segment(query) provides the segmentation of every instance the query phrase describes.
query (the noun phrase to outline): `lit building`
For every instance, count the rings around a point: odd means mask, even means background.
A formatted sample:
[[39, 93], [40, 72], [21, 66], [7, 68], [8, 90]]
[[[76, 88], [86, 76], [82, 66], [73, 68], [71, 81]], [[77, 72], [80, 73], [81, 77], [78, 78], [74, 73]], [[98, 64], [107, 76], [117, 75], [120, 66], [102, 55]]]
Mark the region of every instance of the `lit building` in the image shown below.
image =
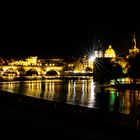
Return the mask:
[[83, 60], [83, 71], [84, 69], [85, 71], [88, 66], [88, 56], [86, 55], [84, 55], [82, 62]]
[[108, 48], [105, 52], [105, 53], [104, 57], [107, 58], [115, 58], [116, 56], [116, 54], [114, 50], [110, 44]]
[[90, 56], [88, 60], [88, 67], [92, 69], [93, 71], [93, 65], [95, 58], [95, 56]]
[[103, 56], [103, 51], [101, 50], [97, 50], [94, 52], [94, 56], [97, 58], [102, 58]]

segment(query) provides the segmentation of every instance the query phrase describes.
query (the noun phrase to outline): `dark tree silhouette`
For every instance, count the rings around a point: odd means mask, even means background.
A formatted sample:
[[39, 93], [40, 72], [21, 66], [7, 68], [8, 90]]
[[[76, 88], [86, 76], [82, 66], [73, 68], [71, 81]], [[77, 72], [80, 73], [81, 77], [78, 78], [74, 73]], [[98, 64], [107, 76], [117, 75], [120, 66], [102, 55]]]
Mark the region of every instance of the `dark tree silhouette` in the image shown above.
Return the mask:
[[117, 63], [113, 63], [113, 71], [111, 72], [113, 72], [115, 77], [118, 78], [124, 77], [123, 69], [122, 66]]
[[137, 54], [129, 56], [128, 61], [128, 65], [127, 66], [128, 70], [127, 74], [133, 81], [133, 83], [136, 83], [137, 79], [140, 78], [140, 53], [137, 53]]
[[104, 82], [108, 82], [112, 79], [115, 79], [117, 84], [118, 83], [120, 82], [117, 81], [117, 77], [118, 78], [122, 77], [122, 68], [119, 64], [111, 62], [111, 59], [103, 58], [98, 58], [94, 63], [93, 76], [94, 74], [94, 80], [102, 83]]

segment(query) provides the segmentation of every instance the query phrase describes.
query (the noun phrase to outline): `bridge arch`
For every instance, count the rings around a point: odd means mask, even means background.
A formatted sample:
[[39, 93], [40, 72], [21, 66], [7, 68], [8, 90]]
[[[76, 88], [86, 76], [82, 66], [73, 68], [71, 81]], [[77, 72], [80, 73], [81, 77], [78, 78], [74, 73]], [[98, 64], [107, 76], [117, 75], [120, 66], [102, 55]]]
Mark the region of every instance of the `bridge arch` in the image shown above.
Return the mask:
[[12, 76], [16, 76], [20, 74], [18, 70], [11, 67], [10, 67], [6, 69], [3, 69], [2, 73], [0, 74], [2, 75], [6, 75], [9, 76], [7, 75]]
[[[15, 65], [9, 66], [11, 65], [4, 65], [6, 66], [1, 65], [0, 68], [0, 75], [2, 75], [2, 73], [3, 73], [10, 68], [11, 68], [15, 69], [13, 70], [17, 72], [18, 76], [26, 76], [26, 72], [30, 70], [31, 69], [33, 69], [37, 71], [36, 75], [37, 74], [39, 76], [45, 76], [46, 75], [48, 71], [52, 71], [53, 70], [57, 72], [57, 75], [61, 75], [63, 68], [62, 66], [27, 66], [19, 65]], [[55, 72], [54, 74], [56, 74]]]
[[56, 70], [52, 69], [51, 69], [47, 71], [46, 72], [46, 76], [51, 76], [60, 75], [60, 72]]
[[32, 68], [26, 71], [26, 76], [38, 76], [39, 74], [37, 70], [36, 69], [32, 69]]
[[26, 70], [22, 67], [16, 69], [19, 71], [20, 75], [26, 75]]

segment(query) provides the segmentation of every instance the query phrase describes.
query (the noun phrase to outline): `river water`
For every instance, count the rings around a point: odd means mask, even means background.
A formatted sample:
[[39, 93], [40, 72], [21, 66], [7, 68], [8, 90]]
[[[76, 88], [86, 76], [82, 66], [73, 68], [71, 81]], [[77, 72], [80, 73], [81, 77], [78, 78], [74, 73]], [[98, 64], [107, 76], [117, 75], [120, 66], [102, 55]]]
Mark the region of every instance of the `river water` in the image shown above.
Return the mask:
[[0, 90], [2, 90], [10, 92], [16, 94], [20, 94], [37, 98], [54, 101], [63, 102], [67, 104], [71, 104], [75, 105], [82, 106], [89, 108], [93, 108], [111, 111], [119, 112], [125, 114], [130, 114], [132, 110], [133, 107], [137, 108], [139, 107], [140, 99], [140, 91], [138, 90], [118, 90], [115, 88], [109, 87], [111, 88], [105, 88], [105, 86], [94, 82], [92, 77], [87, 79], [69, 79], [65, 80], [57, 79], [34, 80], [18, 81], [13, 81], [1, 82], [0, 85]]

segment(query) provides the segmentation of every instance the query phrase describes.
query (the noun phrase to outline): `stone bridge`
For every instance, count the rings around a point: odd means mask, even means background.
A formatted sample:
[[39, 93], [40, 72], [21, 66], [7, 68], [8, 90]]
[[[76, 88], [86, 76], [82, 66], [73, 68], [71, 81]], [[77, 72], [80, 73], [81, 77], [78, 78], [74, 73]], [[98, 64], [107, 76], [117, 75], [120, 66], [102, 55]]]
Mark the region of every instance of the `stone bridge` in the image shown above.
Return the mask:
[[13, 66], [15, 65], [11, 66], [9, 65], [5, 66], [1, 65], [3, 66], [0, 66], [0, 74], [3, 75], [11, 74], [20, 75], [32, 75], [45, 76], [50, 74], [51, 75], [61, 75], [63, 70], [63, 66], [23, 66], [19, 65]]

